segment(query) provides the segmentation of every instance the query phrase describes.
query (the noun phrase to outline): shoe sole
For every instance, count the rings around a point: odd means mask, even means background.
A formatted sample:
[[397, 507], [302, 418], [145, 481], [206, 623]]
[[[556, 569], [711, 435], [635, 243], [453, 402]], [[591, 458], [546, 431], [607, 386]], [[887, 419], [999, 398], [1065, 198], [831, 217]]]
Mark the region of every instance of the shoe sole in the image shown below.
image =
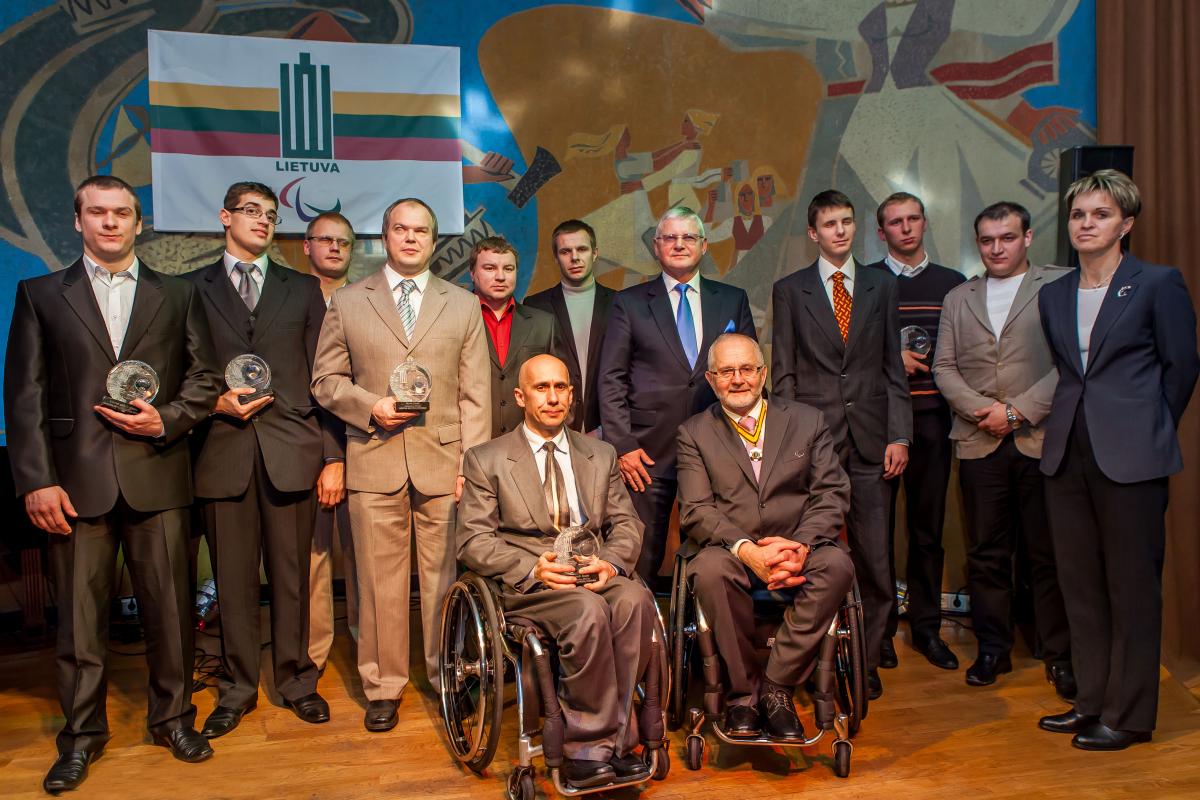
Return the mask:
[[378, 724], [364, 723], [364, 727], [368, 732], [377, 733], [387, 732], [395, 728], [398, 722], [398, 719], [394, 719], [383, 725]]
[[614, 773], [610, 772], [590, 779], [579, 781], [574, 781], [564, 778], [563, 779], [566, 786], [576, 789], [584, 789], [597, 787], [617, 782], [619, 780]]
[[1081, 743], [1073, 739], [1072, 744], [1075, 748], [1087, 751], [1098, 752], [1117, 752], [1126, 749], [1135, 744], [1148, 742], [1152, 740], [1148, 735], [1144, 737], [1140, 736], [1136, 737], [1126, 744], [1115, 746], [1097, 746]]

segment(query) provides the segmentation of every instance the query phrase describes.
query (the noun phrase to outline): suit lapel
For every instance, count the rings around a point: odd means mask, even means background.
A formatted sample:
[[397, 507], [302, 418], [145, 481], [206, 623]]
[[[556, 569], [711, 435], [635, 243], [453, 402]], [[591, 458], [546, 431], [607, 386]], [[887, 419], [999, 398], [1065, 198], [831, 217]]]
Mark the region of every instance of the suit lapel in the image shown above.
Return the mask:
[[1142, 272], [1141, 263], [1131, 255], [1126, 254], [1113, 275], [1092, 329], [1089, 345], [1088, 371], [1095, 362], [1106, 337], [1113, 326], [1127, 307], [1138, 286], [1137, 276]]
[[844, 354], [847, 345], [842, 339], [834, 312], [820, 277], [819, 267], [815, 263], [801, 273], [803, 277], [801, 287], [805, 305], [818, 327], [835, 347], [839, 354]]
[[[605, 326], [616, 292], [597, 284], [589, 337], [587, 363], [591, 372], [591, 365], [599, 363], [600, 352], [605, 332]], [[572, 353], [574, 346], [573, 336], [568, 328], [565, 332], [571, 340]], [[587, 386], [586, 390], [590, 393], [593, 387]], [[577, 369], [582, 370], [582, 366], [577, 363]], [[581, 376], [585, 382], [588, 376]]]
[[878, 276], [875, 270], [866, 269], [860, 264], [856, 264], [854, 280], [855, 283], [851, 306], [851, 315], [844, 357], [854, 348], [861, 335], [866, 322], [871, 316], [878, 301], [877, 282]]
[[226, 322], [230, 330], [236, 333], [243, 342], [247, 350], [252, 349], [250, 338], [250, 313], [241, 297], [237, 293], [225, 269], [223, 259], [205, 269], [201, 289], [206, 295], [212, 305]]
[[596, 530], [600, 529], [602, 520], [596, 519], [594, 511], [603, 506], [600, 493], [602, 487], [597, 480], [597, 471], [593, 462], [594, 453], [590, 448], [586, 450], [580, 443], [582, 436], [573, 431], [567, 430], [567, 439], [570, 452], [571, 463], [575, 479], [577, 495], [581, 511], [589, 526]]
[[[1063, 352], [1072, 354], [1074, 357], [1064, 360], [1069, 362], [1069, 368], [1081, 376], [1083, 375], [1082, 358], [1078, 338], [1078, 305], [1079, 269], [1073, 269], [1067, 274], [1047, 287], [1047, 291], [1056, 292], [1059, 299], [1059, 307], [1050, 319], [1052, 333], [1060, 339]], [[1063, 369], [1063, 362], [1059, 361], [1059, 368]]]
[[[364, 279], [364, 288], [368, 290], [369, 303], [386, 326], [400, 342], [406, 345], [411, 349], [412, 345], [407, 338], [384, 271], [381, 269]], [[424, 315], [425, 309], [423, 300], [421, 311]]]
[[[551, 289], [549, 295], [553, 312], [558, 326], [563, 335], [563, 346], [564, 354], [568, 356], [568, 370], [577, 373], [581, 372], [581, 367], [573, 333], [573, 326], [565, 302], [564, 292], [561, 283]], [[596, 319], [593, 315], [593, 327]]]
[[512, 324], [506, 361], [513, 358], [515, 353], [522, 347], [529, 337], [532, 331], [532, 325], [529, 321], [529, 310], [517, 303], [513, 310]]
[[757, 494], [759, 487], [759, 483], [754, 477], [753, 468], [746, 450], [739, 435], [732, 428], [733, 423], [725, 412], [720, 404], [716, 404], [711, 408], [710, 417], [714, 435], [725, 446], [729, 453]]
[[[133, 307], [121, 347], [121, 353], [118, 360], [124, 360], [140, 340], [154, 319], [163, 302], [163, 285], [161, 277], [143, 263], [139, 266], [139, 272], [135, 287]], [[157, 365], [160, 370], [162, 365]]]
[[686, 358], [671, 309], [671, 303], [666, 291], [665, 285], [661, 275], [652, 279], [647, 294], [649, 308], [666, 344], [683, 368], [690, 371], [691, 367]]
[[765, 421], [769, 426], [765, 433], [764, 454], [758, 483], [760, 487], [765, 488], [779, 457], [783, 443], [790, 434], [791, 415], [778, 403], [772, 404], [768, 403], [764, 408], [770, 410]]
[[1044, 274], [1037, 266], [1031, 265], [1028, 270], [1018, 289], [1001, 330], [997, 335], [997, 339], [1002, 334], [1028, 304], [1035, 300], [1044, 282]]
[[702, 327], [703, 336], [698, 351], [697, 360], [693, 368], [693, 375], [702, 375], [707, 365], [707, 352], [715, 338], [721, 334], [732, 317], [723, 310], [722, 294], [717, 283], [701, 277], [700, 288]]
[[551, 522], [537, 467], [532, 451], [519, 428], [510, 435], [508, 459], [510, 463], [510, 473], [526, 505], [528, 512], [541, 532], [548, 535], [553, 535], [555, 531]]
[[[414, 333], [410, 347], [414, 349], [432, 329], [435, 323], [447, 304], [446, 295], [450, 284], [434, 275], [430, 274], [414, 329]], [[397, 310], [394, 315], [399, 324], [399, 314]], [[399, 325], [402, 333], [403, 326]]]
[[966, 305], [986, 331], [995, 336], [996, 332], [992, 330], [990, 316], [987, 311], [987, 277], [983, 276], [971, 282], [970, 288], [966, 298]]
[[97, 304], [86, 267], [81, 258], [65, 271], [62, 279], [63, 285], [62, 293], [65, 300], [96, 341], [110, 363], [115, 363], [111, 340]]
[[258, 332], [268, 329], [273, 320], [285, 303], [290, 290], [288, 274], [289, 269], [273, 262], [269, 262], [264, 281], [263, 289], [257, 306], [254, 312], [255, 319], [254, 328], [254, 338], [258, 339]]

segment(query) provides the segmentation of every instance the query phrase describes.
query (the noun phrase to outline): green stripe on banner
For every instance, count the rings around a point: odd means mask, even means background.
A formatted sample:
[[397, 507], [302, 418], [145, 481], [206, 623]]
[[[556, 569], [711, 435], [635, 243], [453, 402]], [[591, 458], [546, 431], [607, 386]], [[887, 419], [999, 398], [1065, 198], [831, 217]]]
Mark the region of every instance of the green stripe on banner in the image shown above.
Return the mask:
[[249, 111], [240, 110], [236, 111], [196, 107], [151, 106], [151, 127], [155, 128], [204, 132], [223, 132], [279, 135], [279, 112]]
[[336, 136], [394, 139], [403, 138], [455, 139], [460, 137], [460, 122], [458, 118], [434, 116], [395, 116], [334, 114], [334, 131]]

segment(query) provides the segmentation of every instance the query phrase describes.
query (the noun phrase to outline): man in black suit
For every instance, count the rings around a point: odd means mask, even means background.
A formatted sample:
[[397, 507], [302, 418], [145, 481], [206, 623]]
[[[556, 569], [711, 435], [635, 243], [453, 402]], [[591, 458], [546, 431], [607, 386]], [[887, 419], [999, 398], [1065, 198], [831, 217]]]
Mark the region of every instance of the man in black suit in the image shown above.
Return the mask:
[[270, 261], [266, 255], [278, 220], [276, 194], [264, 184], [235, 182], [227, 192], [219, 217], [226, 231], [226, 250], [220, 260], [187, 276], [198, 289], [208, 316], [217, 366], [222, 369], [236, 356], [255, 353], [271, 367], [271, 394], [243, 403], [239, 398], [253, 389], [226, 387], [214, 405], [196, 462], [196, 495], [202, 499], [221, 611], [221, 638], [224, 667], [217, 704], [201, 730], [211, 739], [229, 733], [257, 703], [261, 648], [259, 562], [264, 560], [271, 596], [271, 635], [274, 684], [286, 704], [305, 722], [320, 723], [329, 720], [328, 705], [316, 690], [318, 672], [308, 653], [309, 561], [315, 510], [314, 488], [323, 470], [340, 471], [344, 451], [331, 426], [322, 427], [321, 414], [310, 394], [311, 368], [325, 308], [319, 280]]
[[[206, 416], [218, 391], [218, 378], [212, 370], [208, 328], [198, 294], [187, 282], [157, 273], [136, 258], [133, 245], [141, 227], [141, 206], [131, 187], [117, 177], [92, 176], [75, 193], [76, 228], [82, 233], [84, 255], [69, 268], [19, 283], [8, 345], [5, 379], [6, 425], [15, 486], [33, 523], [50, 534], [49, 556], [56, 586], [59, 621], [55, 672], [65, 723], [57, 738], [59, 755], [42, 784], [52, 794], [78, 787], [110, 737], [105, 708], [108, 610], [113, 598], [117, 548], [123, 549], [145, 634], [150, 693], [147, 723], [155, 743], [168, 747], [178, 759], [193, 762], [211, 757], [211, 747], [194, 729], [195, 708], [190, 701], [193, 657], [188, 568], [189, 509], [192, 494], [186, 433]], [[122, 414], [96, 403], [106, 394], [106, 375], [119, 361], [142, 360], [156, 371], [161, 386], [152, 397], [132, 401], [136, 414]]]
[[502, 236], [485, 237], [476, 243], [472, 250], [470, 271], [474, 292], [480, 301], [480, 309], [487, 334], [491, 367], [492, 438], [517, 429], [523, 420], [523, 413], [514, 398], [521, 365], [532, 356], [557, 353], [558, 348], [554, 318], [549, 313], [517, 304], [514, 299], [518, 265], [517, 250]]
[[580, 432], [592, 432], [600, 427], [600, 408], [597, 388], [602, 341], [616, 291], [597, 283], [594, 274], [594, 264], [599, 254], [594, 230], [585, 222], [573, 219], [559, 224], [552, 234], [553, 253], [563, 278], [560, 283], [544, 291], [526, 298], [524, 305], [552, 313], [556, 318], [560, 355], [568, 367], [574, 391], [575, 402], [569, 427]]
[[900, 347], [896, 278], [880, 270], [857, 269], [851, 252], [855, 230], [854, 210], [848, 196], [829, 189], [814, 196], [808, 208], [809, 237], [818, 245], [819, 257], [814, 264], [776, 282], [773, 291], [772, 369], [775, 395], [813, 405], [822, 411], [852, 488], [847, 527], [856, 576], [863, 600], [871, 698], [883, 693], [878, 673], [882, 638], [895, 596], [888, 542], [890, 491], [887, 481], [900, 475], [906, 467], [912, 432], [912, 412]]
[[619, 468], [646, 529], [636, 570], [649, 584], [657, 574], [665, 552], [671, 510], [677, 494], [676, 459], [676, 434], [680, 423], [716, 402], [716, 397], [704, 377], [707, 349], [720, 333], [737, 332], [757, 339], [747, 295], [743, 290], [700, 277], [698, 265], [707, 248], [703, 222], [693, 210], [680, 206], [668, 210], [656, 225], [655, 252], [662, 268], [662, 276], [617, 293], [601, 351], [599, 386], [602, 435], [619, 453]]

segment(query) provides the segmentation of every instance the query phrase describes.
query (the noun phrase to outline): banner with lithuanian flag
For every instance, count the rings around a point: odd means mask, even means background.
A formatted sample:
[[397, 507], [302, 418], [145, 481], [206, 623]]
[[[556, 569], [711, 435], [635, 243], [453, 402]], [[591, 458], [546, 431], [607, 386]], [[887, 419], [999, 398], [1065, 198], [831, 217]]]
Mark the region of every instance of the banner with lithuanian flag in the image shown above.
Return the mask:
[[452, 47], [321, 42], [151, 30], [149, 34], [149, 72], [154, 228], [159, 231], [222, 231], [218, 215], [227, 187], [236, 181], [257, 181], [272, 187], [280, 199], [278, 233], [302, 233], [311, 219], [325, 211], [341, 211], [359, 234], [380, 234], [383, 210], [397, 197], [420, 197], [438, 213], [440, 233], [461, 233], [464, 226], [460, 129], [459, 51]]

